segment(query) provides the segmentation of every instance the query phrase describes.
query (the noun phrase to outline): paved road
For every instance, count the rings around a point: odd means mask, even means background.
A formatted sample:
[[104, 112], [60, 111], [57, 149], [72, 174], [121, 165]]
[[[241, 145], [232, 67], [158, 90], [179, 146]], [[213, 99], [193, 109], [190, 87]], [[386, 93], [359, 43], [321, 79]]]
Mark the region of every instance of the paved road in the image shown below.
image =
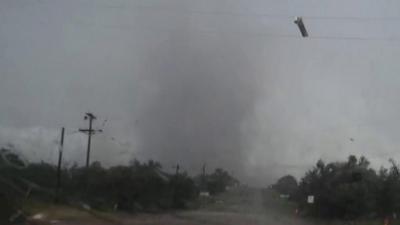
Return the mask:
[[310, 225], [310, 223], [302, 220], [302, 219], [295, 216], [290, 207], [289, 208], [278, 204], [283, 202], [281, 199], [272, 198], [272, 196], [265, 196], [261, 190], [253, 190], [251, 191], [242, 191], [230, 193], [222, 197], [219, 203], [220, 206], [211, 207], [193, 211], [183, 212], [177, 216], [188, 221], [196, 222], [196, 224], [225, 225], [266, 225], [270, 224], [277, 225]]
[[292, 213], [290, 208], [281, 207], [282, 200], [269, 196], [265, 197], [265, 193], [260, 190], [252, 189], [236, 189], [218, 197], [211, 203], [204, 204], [200, 209], [192, 211], [184, 211], [172, 213], [158, 214], [122, 215], [115, 216], [119, 222], [109, 222], [95, 218], [91, 218], [83, 220], [58, 221], [57, 225], [111, 225], [115, 224], [128, 225], [218, 225], [265, 225], [269, 224], [278, 225], [310, 225], [310, 223], [298, 218]]

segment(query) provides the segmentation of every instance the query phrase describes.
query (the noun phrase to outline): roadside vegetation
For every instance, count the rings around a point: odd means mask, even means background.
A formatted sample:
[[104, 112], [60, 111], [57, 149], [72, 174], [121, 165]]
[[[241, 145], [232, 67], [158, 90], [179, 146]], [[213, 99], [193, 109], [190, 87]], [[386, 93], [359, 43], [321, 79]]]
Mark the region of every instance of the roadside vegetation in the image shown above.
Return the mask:
[[235, 184], [239, 182], [223, 169], [218, 168], [213, 173], [200, 175], [193, 178], [185, 172], [168, 173], [163, 170], [161, 164], [155, 161], [141, 162], [135, 159], [128, 165], [121, 165], [105, 168], [98, 162], [93, 162], [88, 169], [84, 167], [74, 166], [62, 169], [61, 176], [61, 189], [57, 193], [56, 188], [57, 166], [45, 162], [35, 163], [25, 163], [20, 156], [11, 150], [3, 148], [0, 153], [0, 224], [7, 222], [10, 217], [16, 217], [31, 213], [34, 206], [57, 203], [61, 205], [66, 205], [109, 212], [114, 211], [120, 211], [132, 213], [139, 212], [161, 212], [167, 210], [194, 208], [198, 199], [200, 188], [204, 187], [213, 195], [224, 192], [228, 186]]
[[[340, 162], [332, 162], [326, 163], [320, 159], [311, 170], [307, 171], [298, 184], [293, 176], [289, 175], [281, 178], [272, 188], [276, 190], [283, 195], [288, 195], [290, 200], [297, 203], [297, 209], [299, 214], [316, 218], [341, 219], [349, 220], [360, 219], [386, 218], [388, 220], [396, 219], [400, 212], [400, 168], [394, 160], [389, 160], [391, 166], [388, 168], [382, 168], [377, 171], [370, 167], [370, 163], [367, 158], [363, 157], [358, 158], [352, 155], [346, 161]], [[310, 202], [310, 196], [315, 199]]]

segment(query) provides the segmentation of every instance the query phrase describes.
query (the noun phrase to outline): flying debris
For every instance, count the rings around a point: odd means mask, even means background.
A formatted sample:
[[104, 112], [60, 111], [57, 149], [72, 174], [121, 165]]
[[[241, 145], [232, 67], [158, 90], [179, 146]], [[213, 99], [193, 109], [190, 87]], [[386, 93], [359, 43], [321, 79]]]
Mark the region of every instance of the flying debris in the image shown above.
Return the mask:
[[109, 119], [105, 119], [102, 124], [103, 129], [104, 128], [106, 123], [108, 120]]
[[294, 22], [298, 27], [301, 33], [302, 37], [308, 37], [308, 33], [303, 22], [302, 17], [296, 17]]

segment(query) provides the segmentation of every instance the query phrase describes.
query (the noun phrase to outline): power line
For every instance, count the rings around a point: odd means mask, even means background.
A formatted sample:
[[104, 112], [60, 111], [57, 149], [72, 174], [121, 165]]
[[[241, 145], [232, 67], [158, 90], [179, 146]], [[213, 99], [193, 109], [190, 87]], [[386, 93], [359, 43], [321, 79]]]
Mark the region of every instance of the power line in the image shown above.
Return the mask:
[[[256, 37], [270, 38], [295, 39], [304, 39], [300, 35], [292, 34], [286, 34], [257, 32], [237, 31], [214, 31], [216, 30], [211, 31], [199, 30], [171, 29], [149, 28], [131, 26], [123, 25], [96, 25], [85, 23], [80, 23], [78, 24], [91, 27], [95, 27], [97, 26], [103, 28], [109, 29], [130, 30], [136, 30], [141, 31], [143, 30], [159, 32], [183, 32], [187, 31], [190, 32], [194, 32], [198, 34], [219, 35], [246, 35]], [[381, 41], [398, 42], [400, 41], [400, 37], [372, 37], [350, 36], [345, 36], [313, 35], [309, 35], [306, 39], [325, 40], [362, 41]]]
[[[125, 10], [160, 11], [168, 12], [176, 14], [191, 14], [206, 15], [223, 16], [246, 17], [260, 17], [278, 19], [293, 19], [297, 16], [301, 14], [303, 19], [312, 20], [343, 20], [366, 21], [396, 21], [400, 22], [400, 16], [328, 16], [310, 15], [306, 15], [300, 12], [296, 15], [282, 14], [278, 14], [258, 12], [239, 12], [219, 10], [218, 11], [198, 10], [188, 9], [180, 10], [178, 9], [151, 5], [125, 4], [116, 5], [114, 4], [101, 4], [96, 6], [99, 8]], [[35, 4], [27, 4], [22, 7], [31, 7], [35, 6]], [[94, 7], [91, 5], [83, 5], [86, 6]]]
[[344, 40], [363, 41], [383, 41], [396, 42], [400, 41], [400, 37], [392, 37], [394, 38], [386, 37], [368, 37], [350, 36], [341, 36], [343, 37], [337, 36], [310, 36], [307, 38], [311, 39], [328, 40]]
[[[103, 8], [124, 9], [128, 10], [131, 9], [157, 11], [164, 11], [176, 13], [187, 14], [216, 15], [238, 16], [243, 17], [262, 17], [278, 19], [286, 19], [292, 21], [295, 17], [294, 15], [259, 13], [246, 13], [226, 11], [216, 11], [194, 10], [179, 10], [163, 7], [136, 5], [109, 5], [99, 6]], [[221, 35], [247, 35], [257, 37], [272, 38], [295, 39], [302, 39], [299, 35], [289, 34], [277, 34], [258, 32], [228, 31], [212, 31], [192, 30], [198, 34]], [[324, 16], [302, 15], [302, 18], [306, 20], [344, 20], [367, 21], [400, 21], [400, 16], [374, 17], [376, 16], [369, 17], [347, 16]], [[324, 40], [336, 40], [359, 41], [381, 41], [396, 42], [400, 41], [400, 37], [372, 37], [350, 36], [340, 36], [318, 35], [310, 35], [307, 39]], [[143, 30], [163, 32], [172, 32], [187, 31], [183, 29], [167, 29], [151, 28], [135, 27], [123, 25], [97, 25], [103, 28], [113, 29], [128, 30], [138, 29]], [[97, 26], [92, 24], [79, 22], [74, 24], [92, 27]]]
[[340, 17], [336, 16], [302, 16], [303, 19], [314, 20], [345, 20], [364, 21], [394, 21], [398, 20], [399, 23], [400, 21], [400, 17], [395, 16], [391, 17], [365, 17], [347, 16]]
[[[280, 14], [275, 14], [254, 12], [246, 13], [241, 12], [225, 11], [217, 11], [195, 10], [180, 10], [163, 7], [137, 5], [133, 6], [121, 5], [109, 5], [107, 6], [103, 6], [103, 8], [115, 9], [126, 10], [131, 9], [136, 10], [157, 11], [161, 11], [173, 13], [178, 14], [191, 14], [204, 15], [223, 16], [246, 17], [260, 17], [278, 19], [287, 19], [292, 20], [298, 15]], [[388, 16], [384, 17], [378, 16], [370, 16], [366, 17], [360, 16], [329, 16], [307, 15], [303, 15], [302, 13], [298, 13], [301, 14], [303, 19], [312, 20], [343, 20], [366, 21], [394, 21], [398, 20], [400, 23], [400, 16]]]

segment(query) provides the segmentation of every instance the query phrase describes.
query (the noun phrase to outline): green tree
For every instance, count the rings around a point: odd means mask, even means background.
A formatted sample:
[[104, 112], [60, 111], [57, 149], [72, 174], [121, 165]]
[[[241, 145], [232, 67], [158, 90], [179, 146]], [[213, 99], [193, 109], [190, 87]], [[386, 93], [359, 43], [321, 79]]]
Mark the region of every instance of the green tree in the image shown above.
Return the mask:
[[297, 180], [291, 175], [287, 175], [278, 179], [278, 181], [273, 185], [273, 189], [277, 190], [279, 193], [289, 195], [291, 196], [294, 195], [297, 190], [298, 184], [297, 185]]
[[212, 174], [206, 175], [205, 180], [206, 180], [207, 188], [211, 195], [212, 194], [217, 194], [226, 191], [227, 186], [232, 186], [238, 184], [239, 182], [237, 179], [232, 176], [226, 171], [221, 168], [217, 168]]
[[[350, 156], [346, 162], [339, 162], [326, 164], [320, 160], [312, 170], [308, 171], [301, 181], [298, 190], [296, 199], [302, 209], [306, 212], [313, 215], [325, 217], [348, 218], [358, 217], [364, 215], [370, 215], [376, 212], [377, 202], [378, 185], [380, 181], [378, 176], [374, 170], [370, 168], [368, 160], [364, 157], [358, 159], [354, 156]], [[308, 195], [313, 195], [315, 198], [315, 204], [307, 204], [306, 200]]]

